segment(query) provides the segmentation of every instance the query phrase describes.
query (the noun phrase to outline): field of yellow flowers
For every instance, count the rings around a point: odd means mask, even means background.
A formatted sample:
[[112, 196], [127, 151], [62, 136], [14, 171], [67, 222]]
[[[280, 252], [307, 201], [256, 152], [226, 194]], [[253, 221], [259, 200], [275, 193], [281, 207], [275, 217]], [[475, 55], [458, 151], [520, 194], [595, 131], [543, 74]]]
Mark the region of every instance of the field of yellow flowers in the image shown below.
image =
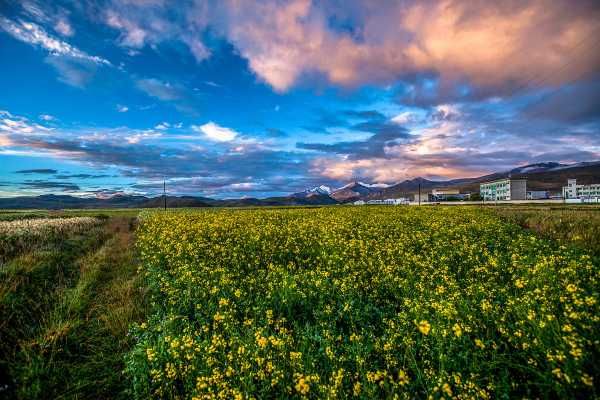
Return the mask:
[[540, 238], [486, 210], [471, 208], [331, 207], [310, 209], [227, 210], [142, 213], [136, 239], [143, 271], [152, 294], [152, 311], [147, 321], [131, 329], [136, 343], [126, 362], [136, 397], [211, 399], [282, 398], [476, 398], [595, 397], [600, 367], [600, 345], [599, 270], [597, 261], [581, 250]]

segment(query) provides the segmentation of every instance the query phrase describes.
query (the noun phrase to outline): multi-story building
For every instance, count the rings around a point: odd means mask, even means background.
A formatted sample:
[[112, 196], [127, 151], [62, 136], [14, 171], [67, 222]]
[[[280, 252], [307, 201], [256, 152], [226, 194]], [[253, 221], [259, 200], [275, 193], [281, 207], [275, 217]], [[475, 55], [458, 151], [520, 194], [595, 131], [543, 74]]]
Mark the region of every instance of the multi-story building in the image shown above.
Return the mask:
[[568, 199], [579, 199], [600, 198], [600, 184], [578, 185], [577, 186], [576, 179], [567, 179], [567, 186], [563, 186], [563, 198]]
[[480, 185], [480, 194], [484, 201], [495, 201], [518, 200], [526, 200], [527, 198], [526, 179], [515, 179], [507, 178], [505, 179], [482, 183]]

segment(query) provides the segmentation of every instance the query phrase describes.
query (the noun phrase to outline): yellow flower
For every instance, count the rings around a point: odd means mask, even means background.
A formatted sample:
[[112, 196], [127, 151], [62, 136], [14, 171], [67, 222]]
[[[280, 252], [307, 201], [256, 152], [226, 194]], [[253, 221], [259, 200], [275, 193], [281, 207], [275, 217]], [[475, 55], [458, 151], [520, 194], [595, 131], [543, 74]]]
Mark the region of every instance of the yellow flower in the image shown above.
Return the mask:
[[475, 342], [476, 346], [480, 348], [481, 349], [485, 349], [486, 346], [485, 345], [480, 339], [475, 339]]
[[573, 293], [577, 291], [577, 286], [573, 285], [575, 284], [570, 284], [568, 285], [567, 286], [567, 291], [571, 293]]
[[296, 383], [295, 388], [300, 394], [305, 395], [310, 391], [310, 387], [303, 376], [301, 374], [298, 378]]
[[409, 383], [409, 379], [407, 373], [406, 374], [405, 370], [401, 369], [398, 373], [398, 383], [400, 386], [404, 386]]
[[586, 373], [584, 373], [581, 378], [581, 381], [587, 386], [593, 387], [593, 378], [589, 375]]
[[453, 393], [449, 384], [448, 383], [444, 383], [442, 387], [442, 391], [447, 395], [450, 397], [454, 394]]
[[428, 321], [424, 320], [423, 320], [418, 323], [418, 330], [424, 335], [428, 335], [430, 331], [431, 327]]
[[515, 282], [515, 286], [520, 289], [524, 287], [524, 283], [521, 279], [517, 279]]
[[264, 337], [261, 336], [257, 338], [257, 342], [258, 346], [262, 348], [266, 347], [268, 343], [268, 339]]
[[156, 357], [156, 355], [153, 349], [151, 348], [147, 348], [146, 351], [147, 356], [148, 360], [148, 361], [152, 362]]
[[455, 323], [452, 328], [453, 331], [455, 336], [458, 337], [460, 337], [462, 334], [462, 330], [461, 326], [457, 323]]
[[221, 298], [219, 301], [219, 306], [224, 307], [228, 305], [229, 304], [229, 300], [224, 298]]

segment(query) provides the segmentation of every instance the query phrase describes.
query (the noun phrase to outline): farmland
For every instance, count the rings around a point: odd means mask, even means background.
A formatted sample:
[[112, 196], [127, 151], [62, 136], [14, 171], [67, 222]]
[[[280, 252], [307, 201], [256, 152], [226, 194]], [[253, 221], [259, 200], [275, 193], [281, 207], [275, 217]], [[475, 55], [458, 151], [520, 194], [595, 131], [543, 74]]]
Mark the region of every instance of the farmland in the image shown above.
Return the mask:
[[387, 398], [484, 398], [515, 397], [586, 398], [598, 396], [600, 305], [597, 235], [600, 224], [598, 208], [564, 209], [449, 207], [382, 207], [353, 207], [218, 209], [170, 211], [105, 211], [29, 212], [0, 214], [0, 237], [3, 258], [0, 275], [0, 398]]
[[142, 213], [137, 245], [151, 295], [152, 311], [147, 322], [134, 328], [137, 343], [128, 358], [127, 367], [137, 397], [246, 398], [298, 398], [451, 397], [466, 398], [591, 396], [594, 392], [594, 377], [598, 376], [599, 321], [598, 290], [599, 272], [594, 260], [584, 251], [540, 238], [484, 209], [331, 208], [292, 210], [254, 210], [158, 213]]

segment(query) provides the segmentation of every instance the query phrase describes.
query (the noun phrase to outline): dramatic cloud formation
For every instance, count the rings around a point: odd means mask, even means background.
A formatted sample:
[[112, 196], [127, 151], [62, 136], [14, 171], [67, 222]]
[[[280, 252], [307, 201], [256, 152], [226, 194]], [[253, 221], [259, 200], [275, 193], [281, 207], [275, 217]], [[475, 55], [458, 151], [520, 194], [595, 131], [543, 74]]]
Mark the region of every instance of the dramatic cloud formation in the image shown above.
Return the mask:
[[[323, 184], [334, 187], [353, 179], [391, 183], [420, 176], [439, 179], [475, 176], [540, 161], [579, 162], [600, 159], [600, 9], [597, 1], [539, 0], [485, 2], [460, 0], [389, 1], [241, 0], [168, 2], [164, 0], [10, 1], [0, 11], [0, 88], [0, 144], [0, 172], [4, 185], [0, 192], [12, 195], [21, 191], [103, 194], [159, 191], [165, 178], [177, 193], [223, 196], [284, 194]], [[53, 171], [46, 187], [21, 171]]]
[[[304, 73], [321, 72], [330, 82], [346, 85], [374, 82], [391, 82], [400, 77], [427, 72], [439, 75], [442, 79], [443, 90], [453, 90], [452, 85], [466, 80], [482, 90], [500, 89], [505, 92], [512, 86], [527, 83], [530, 79], [548, 74], [550, 83], [557, 84], [589, 74], [597, 68], [600, 61], [599, 52], [589, 50], [600, 32], [597, 22], [600, 15], [593, 2], [539, 1], [488, 3], [463, 1], [362, 3], [356, 7], [319, 6], [308, 0], [297, 0], [285, 3], [273, 2], [254, 3], [232, 0], [227, 3], [227, 36], [248, 60], [253, 71], [280, 92], [289, 89]], [[332, 28], [329, 23], [332, 18], [353, 22], [352, 32]], [[564, 54], [569, 54], [571, 65], [559, 71], [565, 61]]]

